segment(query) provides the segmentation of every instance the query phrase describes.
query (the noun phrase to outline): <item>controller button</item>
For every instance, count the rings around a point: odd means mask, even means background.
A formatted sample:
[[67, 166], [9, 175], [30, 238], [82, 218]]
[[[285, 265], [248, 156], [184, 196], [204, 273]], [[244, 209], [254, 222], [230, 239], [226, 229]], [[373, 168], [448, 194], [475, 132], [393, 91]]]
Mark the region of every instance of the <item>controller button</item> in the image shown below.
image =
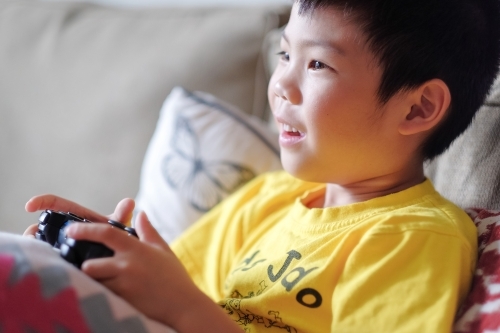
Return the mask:
[[40, 232], [42, 231], [37, 231], [35, 234], [35, 238], [39, 240], [46, 241], [46, 239], [44, 233]]
[[45, 223], [40, 223], [38, 226], [38, 231], [42, 233], [45, 233], [45, 229], [47, 228], [47, 224]]
[[72, 246], [74, 245], [74, 240], [72, 241], [73, 245], [63, 244], [61, 245], [60, 250], [60, 254], [62, 258], [63, 258], [70, 263], [79, 268], [80, 268], [81, 264], [78, 259], [74, 249]]
[[45, 212], [42, 212], [39, 218], [39, 222], [40, 222], [44, 223], [45, 221], [45, 220], [49, 214], [49, 212], [47, 211], [43, 211]]
[[62, 244], [60, 248], [60, 252], [61, 256], [65, 257], [69, 254], [67, 253], [72, 249], [66, 244]]
[[66, 238], [65, 241], [66, 242], [62, 244], [69, 246], [70, 247], [71, 247], [75, 246], [76, 240], [72, 238]]

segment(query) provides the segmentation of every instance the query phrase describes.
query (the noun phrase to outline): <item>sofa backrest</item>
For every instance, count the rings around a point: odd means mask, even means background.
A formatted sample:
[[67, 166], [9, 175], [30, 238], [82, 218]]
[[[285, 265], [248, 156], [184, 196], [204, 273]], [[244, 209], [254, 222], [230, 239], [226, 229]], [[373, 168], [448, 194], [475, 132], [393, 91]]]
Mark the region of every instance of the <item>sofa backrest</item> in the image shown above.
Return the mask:
[[140, 170], [145, 151], [154, 129], [163, 102], [174, 86], [180, 85], [190, 90], [206, 91], [237, 106], [248, 113], [263, 115], [267, 102], [267, 83], [262, 62], [261, 48], [267, 32], [279, 26], [282, 10], [289, 11], [289, 6], [265, 6], [210, 8], [166, 8], [134, 9], [112, 8], [83, 3], [22, 0], [0, 0], [0, 185], [0, 230], [20, 232], [30, 223], [36, 223], [36, 216], [24, 213], [24, 204], [33, 195], [49, 192], [66, 197], [104, 213], [112, 211], [117, 201], [124, 197], [134, 197], [138, 190]]
[[453, 202], [464, 208], [475, 207], [489, 209], [500, 209], [500, 75], [496, 81], [487, 100], [478, 112], [472, 124], [451, 146], [448, 150], [426, 166], [426, 172], [433, 182], [439, 192]]

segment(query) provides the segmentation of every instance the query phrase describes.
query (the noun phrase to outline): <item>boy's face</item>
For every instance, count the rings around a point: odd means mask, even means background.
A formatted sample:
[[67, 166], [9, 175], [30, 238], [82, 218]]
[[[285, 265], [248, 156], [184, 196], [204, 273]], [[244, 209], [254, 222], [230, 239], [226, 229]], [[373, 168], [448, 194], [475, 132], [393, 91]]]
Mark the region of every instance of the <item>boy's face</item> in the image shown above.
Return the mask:
[[280, 129], [281, 157], [284, 169], [299, 178], [309, 181], [344, 184], [375, 178], [381, 174], [393, 172], [397, 167], [393, 161], [398, 154], [397, 145], [392, 144], [398, 134], [396, 118], [391, 110], [398, 108], [398, 98], [394, 97], [384, 106], [379, 105], [377, 91], [382, 73], [367, 46], [363, 34], [356, 24], [345, 19], [342, 12], [335, 9], [317, 9], [311, 14], [298, 15], [298, 7], [294, 5], [289, 23], [284, 31], [281, 42], [282, 54], [278, 65], [270, 81], [268, 92], [271, 108]]

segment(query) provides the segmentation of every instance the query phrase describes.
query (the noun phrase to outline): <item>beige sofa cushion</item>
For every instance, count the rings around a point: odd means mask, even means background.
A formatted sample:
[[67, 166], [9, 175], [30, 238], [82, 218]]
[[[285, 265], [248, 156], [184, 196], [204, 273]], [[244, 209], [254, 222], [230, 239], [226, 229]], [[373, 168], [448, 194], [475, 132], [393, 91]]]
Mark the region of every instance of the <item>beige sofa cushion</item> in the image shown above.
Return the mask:
[[173, 8], [132, 10], [102, 7], [89, 4], [29, 1], [23, 0], [13, 1], [1, 0], [0, 5], [0, 148], [2, 159], [0, 174], [0, 211], [2, 215], [0, 230], [19, 232], [29, 224], [36, 222], [36, 216], [24, 213], [24, 204], [32, 195], [49, 192], [67, 197], [104, 213], [111, 212], [119, 199], [137, 195], [140, 168], [147, 144], [154, 130], [161, 105], [173, 86], [180, 85], [188, 89], [206, 91], [237, 106], [247, 112], [259, 115], [266, 109], [266, 80], [260, 54], [263, 41], [268, 31], [278, 26], [282, 7], [214, 8]]

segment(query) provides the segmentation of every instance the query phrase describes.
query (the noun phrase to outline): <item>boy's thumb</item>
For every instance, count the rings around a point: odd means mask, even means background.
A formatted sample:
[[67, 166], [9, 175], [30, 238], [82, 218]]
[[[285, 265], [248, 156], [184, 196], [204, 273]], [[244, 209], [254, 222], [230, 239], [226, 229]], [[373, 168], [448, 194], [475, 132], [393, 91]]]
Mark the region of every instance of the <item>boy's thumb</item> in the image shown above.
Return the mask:
[[166, 243], [150, 222], [145, 212], [141, 211], [138, 215], [135, 222], [135, 229], [138, 235], [140, 240], [149, 244], [153, 245], [160, 246], [165, 249], [169, 248]]

